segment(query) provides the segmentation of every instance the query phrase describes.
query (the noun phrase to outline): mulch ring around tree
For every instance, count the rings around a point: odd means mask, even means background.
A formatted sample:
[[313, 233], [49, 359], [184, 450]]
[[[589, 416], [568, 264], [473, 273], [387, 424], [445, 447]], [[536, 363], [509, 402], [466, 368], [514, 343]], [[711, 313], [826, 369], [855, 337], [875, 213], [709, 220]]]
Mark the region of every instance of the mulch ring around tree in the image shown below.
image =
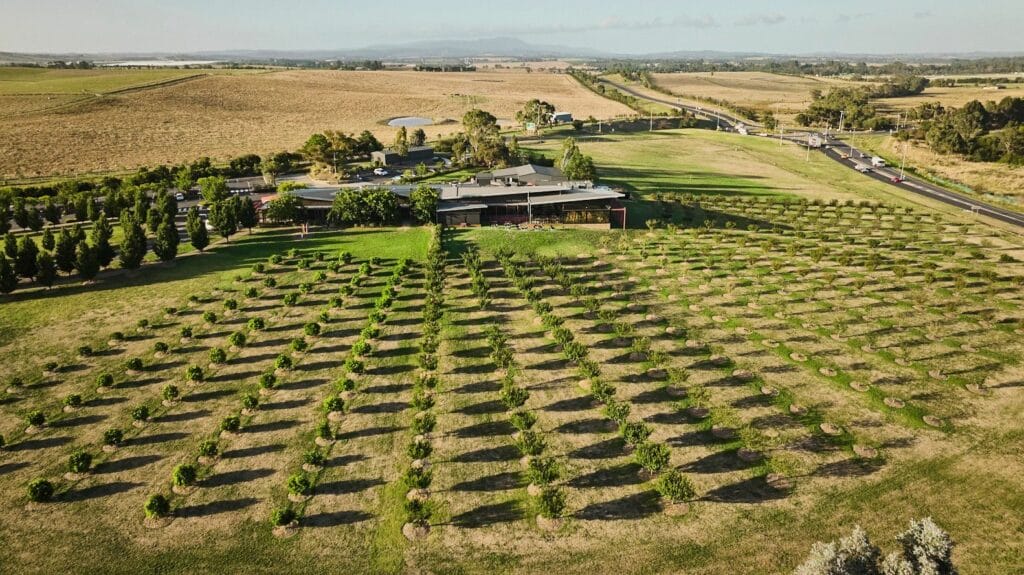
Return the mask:
[[288, 524], [274, 527], [272, 532], [275, 537], [285, 539], [294, 536], [299, 530], [299, 525], [298, 521], [294, 521]]

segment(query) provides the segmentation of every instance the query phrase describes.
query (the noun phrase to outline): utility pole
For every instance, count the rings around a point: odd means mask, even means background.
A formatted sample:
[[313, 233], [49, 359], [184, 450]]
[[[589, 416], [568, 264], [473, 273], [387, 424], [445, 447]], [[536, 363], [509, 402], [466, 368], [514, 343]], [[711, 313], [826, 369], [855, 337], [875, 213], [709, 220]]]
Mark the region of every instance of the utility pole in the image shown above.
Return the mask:
[[906, 149], [909, 142], [903, 142], [903, 146], [902, 153], [900, 171], [900, 180], [903, 181], [905, 174], [905, 165]]

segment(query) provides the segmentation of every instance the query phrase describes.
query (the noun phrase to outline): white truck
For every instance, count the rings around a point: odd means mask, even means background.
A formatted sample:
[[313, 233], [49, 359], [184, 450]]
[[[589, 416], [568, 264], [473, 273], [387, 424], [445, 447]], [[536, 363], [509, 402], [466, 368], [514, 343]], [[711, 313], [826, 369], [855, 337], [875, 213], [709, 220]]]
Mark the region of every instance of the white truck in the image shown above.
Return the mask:
[[875, 156], [871, 158], [871, 166], [881, 168], [886, 166], [885, 160], [880, 157]]

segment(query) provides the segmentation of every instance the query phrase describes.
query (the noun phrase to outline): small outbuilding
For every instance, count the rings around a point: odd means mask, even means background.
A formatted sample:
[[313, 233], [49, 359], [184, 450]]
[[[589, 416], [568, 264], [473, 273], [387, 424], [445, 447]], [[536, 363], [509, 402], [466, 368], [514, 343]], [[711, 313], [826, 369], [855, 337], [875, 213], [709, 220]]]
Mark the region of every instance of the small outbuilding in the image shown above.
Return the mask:
[[389, 148], [371, 153], [371, 160], [384, 166], [390, 166], [407, 164], [412, 165], [423, 163], [431, 162], [435, 156], [433, 147], [427, 146], [415, 146], [408, 149], [408, 153], [404, 156], [400, 155], [396, 150]]
[[554, 112], [551, 116], [551, 123], [556, 124], [567, 123], [571, 123], [573, 120], [572, 114], [568, 112]]

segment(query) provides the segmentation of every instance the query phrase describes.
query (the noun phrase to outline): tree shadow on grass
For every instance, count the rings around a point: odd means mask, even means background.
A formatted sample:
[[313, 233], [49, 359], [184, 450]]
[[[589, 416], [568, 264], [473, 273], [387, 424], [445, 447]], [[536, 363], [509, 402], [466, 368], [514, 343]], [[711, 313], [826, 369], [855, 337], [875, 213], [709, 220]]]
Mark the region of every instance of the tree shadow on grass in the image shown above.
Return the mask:
[[490, 364], [472, 364], [456, 367], [447, 373], [452, 375], [461, 374], [467, 374], [471, 375], [480, 374], [492, 374], [495, 370], [494, 366]]
[[704, 473], [708, 474], [717, 473], [723, 473], [741, 470], [750, 467], [752, 464], [745, 462], [737, 456], [736, 450], [730, 449], [713, 453], [692, 462], [688, 463], [680, 468], [681, 470], [692, 473]]
[[352, 463], [366, 460], [368, 458], [361, 454], [346, 454], [344, 455], [339, 455], [331, 458], [326, 461], [326, 467], [344, 467]]
[[128, 401], [128, 397], [119, 396], [114, 397], [96, 397], [84, 403], [85, 406], [90, 407], [99, 407], [116, 405]]
[[10, 463], [0, 464], [0, 476], [10, 473], [29, 466], [31, 464], [28, 462], [14, 462]]
[[460, 438], [478, 438], [510, 435], [516, 431], [514, 427], [506, 420], [498, 420], [469, 425], [452, 431], [450, 435]]
[[174, 512], [176, 516], [186, 518], [205, 517], [222, 513], [237, 511], [250, 507], [256, 504], [259, 500], [251, 497], [228, 500], [221, 500], [178, 508]]
[[342, 432], [337, 434], [336, 437], [339, 440], [347, 440], [364, 437], [368, 437], [380, 435], [384, 435], [401, 431], [406, 428], [399, 426], [378, 426], [376, 427], [366, 428]]
[[567, 485], [577, 488], [614, 487], [638, 484], [642, 482], [638, 474], [640, 467], [637, 463], [630, 462], [606, 468], [602, 468], [588, 474], [578, 476], [568, 481]]
[[397, 394], [411, 389], [412, 385], [410, 384], [405, 384], [397, 383], [395, 384], [385, 384], [370, 386], [363, 389], [362, 391], [367, 394]]
[[553, 412], [571, 412], [584, 411], [592, 408], [594, 401], [590, 396], [579, 396], [571, 398], [557, 401], [542, 407], [542, 411]]
[[246, 426], [242, 431], [247, 434], [254, 434], [287, 430], [299, 425], [299, 421], [295, 420], [280, 420], [270, 422], [258, 423]]
[[313, 378], [311, 379], [286, 382], [279, 385], [277, 389], [286, 390], [304, 390], [323, 385], [328, 381], [324, 378]]
[[363, 511], [355, 510], [345, 511], [327, 512], [306, 516], [301, 521], [302, 526], [318, 528], [335, 527], [345, 525], [350, 525], [372, 519], [374, 516]]
[[450, 491], [473, 492], [486, 492], [501, 491], [515, 489], [521, 486], [522, 482], [522, 474], [517, 471], [512, 472], [503, 472], [492, 475], [486, 476], [464, 481], [451, 486]]
[[270, 468], [258, 468], [224, 472], [215, 474], [204, 479], [199, 483], [203, 487], [218, 487], [234, 485], [252, 481], [275, 474], [275, 470]]
[[102, 462], [94, 467], [94, 473], [99, 475], [111, 473], [115, 473], [132, 470], [152, 464], [163, 459], [163, 456], [155, 455], [140, 455]]
[[230, 373], [225, 373], [213, 376], [207, 378], [206, 381], [210, 383], [231, 382], [240, 382], [260, 375], [262, 372], [258, 370], [253, 370], [249, 371]]
[[525, 516], [522, 509], [517, 501], [508, 501], [500, 503], [485, 505], [476, 508], [453, 517], [451, 523], [457, 527], [468, 528], [475, 528], [504, 523], [510, 523], [521, 519]]
[[106, 420], [109, 416], [98, 414], [93, 414], [89, 415], [84, 415], [76, 417], [54, 421], [49, 425], [53, 428], [70, 428], [85, 425], [94, 424]]
[[159, 444], [186, 438], [189, 434], [181, 432], [171, 432], [141, 436], [127, 439], [124, 444], [127, 446], [133, 446]]
[[6, 451], [25, 451], [45, 449], [62, 446], [74, 440], [73, 436], [63, 436], [59, 437], [53, 437], [42, 439], [31, 439], [22, 441], [5, 447]]
[[551, 430], [558, 433], [585, 434], [593, 434], [606, 433], [614, 430], [614, 425], [607, 420], [599, 418], [586, 418], [582, 419], [575, 419], [567, 422]]
[[399, 364], [401, 365], [382, 366], [366, 370], [367, 375], [385, 376], [388, 375], [397, 375], [413, 371], [415, 369], [414, 366], [406, 364]]
[[454, 413], [459, 413], [467, 415], [484, 415], [501, 413], [505, 411], [505, 406], [500, 400], [489, 400], [474, 404], [468, 405], [455, 410]]
[[202, 409], [192, 411], [167, 414], [161, 416], [153, 419], [152, 421], [156, 423], [165, 423], [190, 421], [203, 418], [209, 416], [212, 412], [209, 410]]
[[78, 502], [120, 494], [143, 486], [143, 483], [129, 482], [114, 482], [110, 483], [89, 486], [84, 488], [71, 490], [61, 495], [59, 499], [70, 502]]
[[351, 409], [352, 413], [373, 414], [392, 414], [401, 412], [409, 407], [409, 403], [405, 402], [381, 402], [381, 403], [362, 405]]
[[281, 444], [268, 444], [266, 445], [260, 445], [251, 447], [228, 450], [223, 452], [222, 457], [226, 459], [234, 459], [251, 457], [279, 452], [285, 450], [285, 445]]
[[884, 465], [879, 461], [850, 458], [835, 462], [823, 464], [813, 471], [811, 475], [826, 477], [863, 477], [873, 474], [881, 469]]
[[503, 445], [494, 447], [485, 448], [461, 453], [450, 459], [449, 462], [458, 463], [492, 462], [511, 461], [520, 458], [520, 453], [518, 449], [511, 445]]
[[725, 503], [760, 503], [773, 500], [783, 499], [789, 495], [789, 491], [774, 488], [767, 484], [763, 477], [753, 477], [728, 485], [721, 486], [706, 493], [701, 499], [707, 501]]
[[654, 490], [649, 490], [608, 501], [590, 504], [577, 512], [574, 516], [579, 519], [590, 520], [632, 520], [644, 518], [660, 511], [660, 502], [658, 494]]
[[340, 480], [322, 483], [316, 486], [316, 493], [324, 494], [339, 495], [362, 492], [373, 487], [386, 484], [382, 478], [372, 478], [370, 479], [354, 479]]
[[280, 401], [261, 404], [260, 409], [266, 411], [274, 411], [292, 409], [309, 405], [310, 401], [309, 399], [296, 399], [292, 400]]
[[183, 397], [181, 401], [190, 403], [197, 402], [195, 403], [217, 399], [234, 394], [233, 390], [210, 390], [212, 391], [207, 391], [188, 395]]
[[619, 437], [614, 437], [586, 446], [576, 449], [568, 454], [568, 458], [575, 459], [594, 460], [614, 458], [619, 456], [623, 453], [624, 441]]

